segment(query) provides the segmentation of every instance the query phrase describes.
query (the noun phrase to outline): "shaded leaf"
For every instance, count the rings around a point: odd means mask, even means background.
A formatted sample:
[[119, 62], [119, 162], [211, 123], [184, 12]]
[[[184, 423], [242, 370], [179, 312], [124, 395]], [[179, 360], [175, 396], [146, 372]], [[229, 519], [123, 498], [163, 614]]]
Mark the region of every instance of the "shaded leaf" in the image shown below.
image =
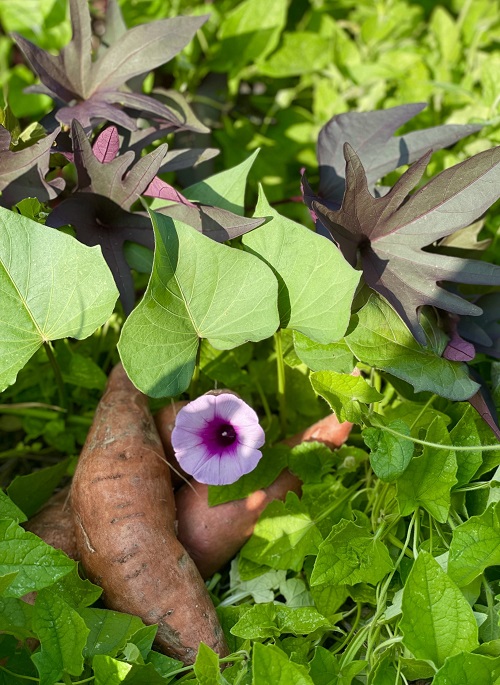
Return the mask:
[[349, 143], [359, 156], [366, 171], [369, 188], [373, 190], [376, 182], [388, 173], [401, 166], [414, 162], [430, 149], [437, 150], [446, 147], [471, 134], [481, 130], [482, 125], [446, 125], [414, 131], [400, 136], [394, 136], [394, 132], [426, 107], [425, 103], [412, 103], [382, 110], [367, 112], [349, 112], [336, 115], [322, 128], [319, 135], [317, 151], [320, 173], [319, 195], [326, 200], [341, 204], [345, 188], [343, 149], [344, 143]]
[[337, 248], [329, 241], [279, 214], [269, 204], [261, 187], [255, 214], [271, 218], [269, 223], [244, 236], [243, 243], [246, 249], [266, 262], [275, 272], [279, 284], [278, 299], [281, 327], [297, 330], [317, 342], [325, 344], [339, 340], [344, 334], [349, 323], [352, 299], [359, 280], [359, 274], [348, 265]]

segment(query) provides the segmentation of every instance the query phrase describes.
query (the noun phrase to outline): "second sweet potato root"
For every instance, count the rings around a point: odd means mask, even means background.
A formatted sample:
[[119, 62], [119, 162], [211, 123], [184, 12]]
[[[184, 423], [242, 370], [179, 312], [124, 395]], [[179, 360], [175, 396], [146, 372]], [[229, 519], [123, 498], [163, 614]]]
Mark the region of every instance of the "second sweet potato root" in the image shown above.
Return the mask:
[[[208, 506], [208, 486], [192, 481], [178, 489], [175, 496], [178, 524], [178, 538], [194, 560], [202, 576], [208, 578], [233, 558], [250, 536], [260, 515], [268, 504], [275, 499], [285, 499], [287, 492], [292, 491], [300, 495], [301, 489], [301, 481], [288, 470], [284, 470], [272, 484], [266, 488], [256, 491], [244, 499], [229, 502], [213, 507]], [[319, 441], [331, 448], [339, 447], [347, 440], [353, 425], [347, 422], [342, 423], [332, 414], [284, 442], [291, 447], [307, 441]], [[172, 450], [169, 441], [172, 430], [164, 431], [161, 422], [158, 422], [159, 431], [166, 448]]]
[[122, 367], [118, 366], [111, 373], [106, 391], [98, 407], [73, 479], [72, 496], [76, 538], [83, 565], [90, 580], [104, 587], [103, 599], [109, 608], [137, 615], [147, 624], [159, 624], [156, 645], [164, 652], [187, 663], [193, 663], [201, 640], [222, 656], [228, 654], [224, 636], [211, 600], [195, 565], [175, 535], [175, 508], [168, 464], [145, 397], [130, 382]]

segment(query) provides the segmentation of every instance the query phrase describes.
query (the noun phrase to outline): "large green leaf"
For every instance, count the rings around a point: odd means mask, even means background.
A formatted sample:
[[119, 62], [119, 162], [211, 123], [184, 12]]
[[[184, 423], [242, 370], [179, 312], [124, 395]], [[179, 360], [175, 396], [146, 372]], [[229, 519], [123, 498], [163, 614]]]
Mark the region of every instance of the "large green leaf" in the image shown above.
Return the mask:
[[211, 240], [185, 224], [160, 214], [151, 212], [156, 244], [153, 271], [144, 297], [124, 325], [119, 343], [119, 352], [128, 375], [137, 387], [150, 396], [157, 397], [178, 395], [188, 387], [194, 367], [200, 339], [205, 337], [216, 349], [231, 349], [249, 340], [257, 341], [271, 336], [279, 325], [277, 302], [277, 282], [271, 270], [257, 258]]
[[476, 392], [479, 386], [468, 377], [467, 368], [463, 363], [449, 361], [436, 355], [429, 346], [424, 348], [414, 338], [401, 319], [387, 302], [373, 293], [365, 305], [358, 313], [358, 325], [345, 339], [352, 352], [359, 360], [388, 372], [410, 383], [417, 392], [427, 390], [452, 400], [466, 400]]
[[244, 215], [246, 183], [247, 177], [259, 151], [257, 150], [237, 166], [218, 173], [185, 189], [183, 193], [189, 199], [204, 204], [216, 206], [242, 216]]
[[471, 608], [462, 593], [430, 554], [422, 551], [416, 559], [403, 591], [401, 629], [404, 636], [403, 644], [419, 659], [431, 660], [439, 668], [447, 658], [463, 651], [473, 650], [478, 644], [478, 628]]
[[349, 265], [333, 242], [280, 215], [269, 204], [261, 188], [255, 216], [272, 217], [271, 222], [243, 236], [243, 243], [248, 250], [258, 256], [271, 266], [277, 275], [279, 286], [278, 303], [281, 327], [297, 330], [319, 343], [327, 344], [338, 340], [344, 335], [350, 319], [351, 303], [361, 274]]
[[18, 372], [44, 342], [67, 337], [85, 339], [109, 318], [117, 298], [117, 291], [110, 272], [98, 247], [91, 248], [83, 245], [73, 238], [56, 230], [45, 227], [25, 217], [0, 207], [0, 305], [2, 320], [0, 331], [0, 392], [15, 381]]

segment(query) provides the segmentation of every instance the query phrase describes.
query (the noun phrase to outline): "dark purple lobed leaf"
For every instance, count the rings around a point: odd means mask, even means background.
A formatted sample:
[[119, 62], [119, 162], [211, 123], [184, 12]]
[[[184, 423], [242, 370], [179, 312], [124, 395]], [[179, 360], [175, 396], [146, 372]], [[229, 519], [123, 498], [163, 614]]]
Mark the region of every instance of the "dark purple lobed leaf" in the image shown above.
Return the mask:
[[312, 204], [312, 208], [329, 231], [350, 263], [355, 265], [360, 256], [366, 283], [386, 298], [403, 319], [419, 342], [425, 345], [425, 337], [418, 320], [418, 307], [427, 304], [458, 314], [479, 315], [481, 311], [479, 307], [437, 285], [442, 281], [500, 286], [500, 267], [484, 262], [441, 255], [436, 252], [426, 252], [422, 248], [472, 222], [500, 196], [500, 147], [485, 151], [462, 163], [441, 173], [405, 201], [408, 192], [420, 179], [428, 159], [428, 154], [411, 167], [385, 197], [375, 198], [371, 195], [363, 165], [354, 151], [347, 143], [345, 147], [346, 169], [346, 188], [341, 209], [332, 211], [316, 200]]
[[124, 241], [137, 242], [154, 250], [154, 237], [149, 219], [143, 215], [129, 213], [107, 198], [91, 193], [78, 193], [65, 200], [54, 209], [48, 218], [47, 225], [57, 228], [69, 224], [74, 226], [79, 241], [90, 246], [99, 245], [116, 282], [125, 313], [129, 314], [135, 306], [135, 296], [133, 280], [123, 252]]
[[64, 180], [59, 178], [49, 183], [44, 180], [49, 168], [50, 153], [53, 142], [61, 129], [57, 129], [34, 144], [19, 151], [12, 151], [8, 149], [0, 151], [0, 189], [2, 193], [2, 203], [9, 206], [28, 196], [36, 197], [43, 202], [54, 199], [64, 187]]
[[72, 126], [72, 135], [74, 143], [74, 159], [77, 170], [79, 187], [107, 197], [127, 211], [146, 189], [157, 173], [162, 163], [168, 147], [166, 144], [160, 146], [146, 156], [142, 157], [134, 164], [134, 154], [131, 150], [105, 163], [101, 163], [94, 154], [87, 136], [79, 122], [75, 120]]
[[371, 191], [379, 179], [389, 172], [403, 165], [412, 163], [430, 149], [437, 150], [451, 145], [461, 139], [481, 129], [482, 125], [446, 125], [415, 131], [401, 136], [393, 137], [395, 131], [425, 108], [425, 103], [414, 103], [382, 110], [366, 112], [349, 112], [334, 116], [321, 130], [318, 141], [317, 153], [320, 170], [320, 181], [319, 194], [322, 199], [336, 203], [340, 206], [345, 188], [343, 149], [345, 143], [349, 143], [358, 155], [366, 171], [368, 186]]
[[109, 47], [95, 65], [92, 83], [92, 92], [100, 90], [112, 90], [122, 86], [125, 82], [134, 77], [148, 72], [167, 62], [182, 50], [193, 38], [196, 32], [206, 21], [208, 16], [198, 17], [177, 17], [158, 21], [134, 27], [121, 36], [120, 40]]

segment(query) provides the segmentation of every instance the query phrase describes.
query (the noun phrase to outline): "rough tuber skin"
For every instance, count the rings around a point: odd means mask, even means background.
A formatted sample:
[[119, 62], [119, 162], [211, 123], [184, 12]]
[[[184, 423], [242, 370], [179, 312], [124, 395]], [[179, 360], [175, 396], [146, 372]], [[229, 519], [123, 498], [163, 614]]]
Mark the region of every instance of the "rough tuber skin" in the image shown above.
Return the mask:
[[[300, 495], [301, 491], [301, 481], [288, 470], [284, 470], [272, 484], [266, 488], [256, 491], [246, 498], [211, 507], [208, 504], [208, 486], [192, 481], [178, 490], [175, 495], [178, 523], [178, 538], [194, 560], [202, 576], [207, 579], [233, 558], [250, 536], [261, 513], [270, 502], [276, 499], [285, 500], [287, 492], [292, 491]], [[300, 433], [283, 442], [291, 447], [307, 441], [319, 441], [331, 448], [338, 448], [346, 441], [352, 428], [352, 424], [347, 422], [340, 423], [333, 413]]]
[[77, 543], [83, 565], [90, 580], [103, 588], [103, 599], [109, 608], [137, 615], [147, 624], [159, 623], [156, 644], [161, 651], [188, 664], [193, 663], [201, 640], [222, 656], [228, 654], [224, 636], [208, 592], [193, 562], [175, 535], [175, 508], [168, 464], [148, 406], [147, 398], [134, 388], [120, 364], [111, 373], [106, 391], [99, 404], [73, 479], [72, 498]]

